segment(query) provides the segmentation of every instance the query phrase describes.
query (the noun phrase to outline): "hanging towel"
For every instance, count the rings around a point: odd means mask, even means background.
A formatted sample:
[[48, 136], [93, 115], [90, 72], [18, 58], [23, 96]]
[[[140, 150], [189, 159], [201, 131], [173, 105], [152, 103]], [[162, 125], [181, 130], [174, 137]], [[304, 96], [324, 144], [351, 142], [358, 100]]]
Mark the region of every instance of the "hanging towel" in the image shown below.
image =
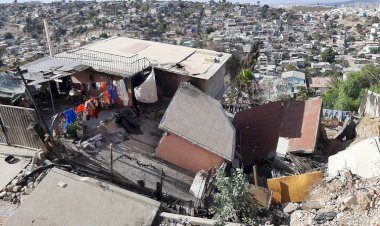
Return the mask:
[[119, 96], [122, 101], [124, 106], [128, 106], [129, 100], [129, 96], [126, 85], [123, 79], [122, 79], [118, 81], [115, 86], [116, 86], [117, 91]]
[[70, 124], [74, 123], [77, 118], [77, 114], [75, 112], [73, 108], [69, 109], [65, 111], [66, 121], [64, 128], [67, 129]]
[[107, 86], [106, 82], [101, 82], [100, 85], [101, 91], [104, 92], [107, 90]]
[[117, 90], [115, 86], [111, 86], [113, 87], [107, 88], [107, 90], [110, 96], [111, 103], [115, 103], [118, 97]]
[[153, 103], [157, 102], [158, 98], [157, 97], [157, 91], [155, 78], [154, 69], [152, 69], [152, 71], [145, 81], [139, 86], [134, 88], [135, 96], [137, 101], [144, 103]]
[[111, 104], [111, 98], [109, 93], [107, 89], [106, 91], [102, 93], [102, 94], [104, 98], [105, 103], [109, 105]]
[[76, 113], [80, 113], [84, 111], [85, 109], [85, 105], [84, 104], [80, 104], [76, 109], [75, 111]]

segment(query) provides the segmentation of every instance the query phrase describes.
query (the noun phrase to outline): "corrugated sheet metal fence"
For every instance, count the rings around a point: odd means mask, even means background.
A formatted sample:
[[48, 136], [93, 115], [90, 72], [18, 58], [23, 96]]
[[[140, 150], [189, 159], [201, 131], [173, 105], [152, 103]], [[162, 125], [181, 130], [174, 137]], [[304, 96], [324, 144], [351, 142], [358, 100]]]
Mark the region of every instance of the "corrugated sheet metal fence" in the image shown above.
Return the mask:
[[34, 109], [13, 106], [5, 105], [0, 105], [0, 126], [1, 124], [0, 133], [0, 143], [9, 145], [23, 147], [37, 150], [41, 148], [31, 133], [27, 128], [34, 123], [38, 122], [37, 114]]

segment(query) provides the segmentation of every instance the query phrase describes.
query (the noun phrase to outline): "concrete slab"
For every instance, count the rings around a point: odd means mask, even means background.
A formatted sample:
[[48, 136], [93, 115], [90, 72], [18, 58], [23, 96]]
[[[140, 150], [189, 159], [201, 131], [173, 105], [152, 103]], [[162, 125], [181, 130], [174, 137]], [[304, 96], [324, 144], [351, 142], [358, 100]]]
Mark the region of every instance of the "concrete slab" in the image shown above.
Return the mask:
[[[158, 210], [160, 203], [156, 201], [134, 193], [94, 179], [78, 176], [55, 168], [54, 167], [35, 189], [30, 196], [17, 210], [8, 220], [5, 225], [8, 226], [31, 225], [35, 226], [50, 225], [60, 226], [67, 225], [115, 225], [132, 226], [139, 225], [143, 226], [152, 224]], [[67, 186], [56, 186], [62, 181]]]
[[27, 166], [30, 161], [30, 159], [17, 157], [16, 163], [12, 164], [8, 164], [10, 163], [5, 162], [5, 155], [0, 155], [0, 190], [2, 189], [14, 179], [17, 175], [19, 173]]
[[373, 177], [380, 176], [380, 137], [374, 137], [362, 141], [353, 145], [342, 151], [336, 154], [329, 157], [328, 162], [328, 172], [330, 176], [334, 176], [338, 175], [339, 171], [343, 169], [349, 169], [353, 173], [365, 178], [369, 178]]
[[4, 225], [7, 221], [8, 219], [14, 212], [18, 207], [18, 205], [16, 204], [12, 204], [8, 202], [0, 202], [0, 226]]

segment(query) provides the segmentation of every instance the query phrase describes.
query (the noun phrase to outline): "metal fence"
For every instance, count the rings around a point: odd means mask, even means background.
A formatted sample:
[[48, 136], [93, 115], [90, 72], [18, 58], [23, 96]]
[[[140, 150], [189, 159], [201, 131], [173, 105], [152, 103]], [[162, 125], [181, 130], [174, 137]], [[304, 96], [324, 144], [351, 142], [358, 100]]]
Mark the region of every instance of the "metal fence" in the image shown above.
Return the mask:
[[17, 146], [37, 150], [41, 148], [35, 137], [34, 138], [32, 133], [27, 128], [34, 123], [38, 122], [37, 114], [34, 109], [13, 106], [5, 105], [0, 105], [0, 143], [12, 146]]
[[84, 65], [90, 66], [97, 71], [106, 73], [125, 77], [134, 75], [138, 73], [152, 65], [149, 60], [145, 58], [138, 58], [137, 54], [129, 57], [87, 49], [83, 47], [78, 48], [74, 49], [55, 54], [54, 57], [79, 62]]

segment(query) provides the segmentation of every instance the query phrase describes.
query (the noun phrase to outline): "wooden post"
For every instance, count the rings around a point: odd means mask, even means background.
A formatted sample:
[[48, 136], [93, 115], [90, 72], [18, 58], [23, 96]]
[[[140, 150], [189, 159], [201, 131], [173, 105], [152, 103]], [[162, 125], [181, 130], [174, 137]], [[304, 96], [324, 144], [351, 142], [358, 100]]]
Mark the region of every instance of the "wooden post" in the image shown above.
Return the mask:
[[28, 132], [29, 132], [32, 136], [34, 140], [40, 147], [42, 151], [46, 154], [48, 151], [48, 150], [45, 143], [43, 141], [36, 130], [36, 125], [38, 124], [32, 123], [27, 127]]
[[258, 180], [257, 165], [254, 165], [253, 167], [254, 181], [255, 185], [258, 186], [259, 186]]
[[52, 107], [54, 115], [55, 113], [56, 115], [55, 105], [53, 95], [52, 93], [50, 81], [48, 81], [48, 87], [51, 100]]
[[111, 183], [113, 180], [113, 153], [112, 142], [109, 147], [110, 147], [110, 153], [111, 167]]

